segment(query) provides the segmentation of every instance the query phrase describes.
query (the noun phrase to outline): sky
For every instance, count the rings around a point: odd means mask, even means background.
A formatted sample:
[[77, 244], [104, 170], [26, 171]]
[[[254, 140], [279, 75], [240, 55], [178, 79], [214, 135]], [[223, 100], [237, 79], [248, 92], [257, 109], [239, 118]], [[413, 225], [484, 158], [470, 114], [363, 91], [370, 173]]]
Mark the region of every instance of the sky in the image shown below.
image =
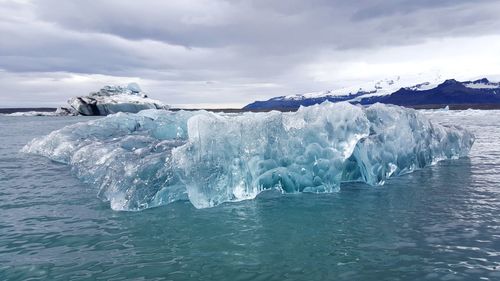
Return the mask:
[[445, 77], [463, 79], [500, 75], [500, 1], [482, 0], [279, 0], [275, 1], [211, 0], [128, 1], [124, 0], [0, 0], [0, 107], [61, 106], [70, 97], [87, 94], [109, 84], [120, 85], [136, 82], [153, 98], [177, 107], [241, 107], [255, 100], [262, 100], [277, 96], [334, 89], [399, 76], [410, 76], [425, 73], [438, 73]]

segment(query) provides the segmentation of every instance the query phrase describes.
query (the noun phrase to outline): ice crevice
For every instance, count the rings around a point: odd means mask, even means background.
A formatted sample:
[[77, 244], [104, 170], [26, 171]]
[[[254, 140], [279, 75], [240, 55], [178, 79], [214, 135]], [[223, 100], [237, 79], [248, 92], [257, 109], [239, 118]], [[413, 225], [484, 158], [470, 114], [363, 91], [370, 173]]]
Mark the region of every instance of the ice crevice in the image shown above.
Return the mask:
[[222, 203], [255, 198], [262, 190], [277, 189], [285, 193], [307, 192], [324, 193], [337, 191], [342, 182], [358, 181], [373, 185], [382, 185], [388, 178], [407, 173], [445, 159], [454, 159], [467, 156], [475, 137], [467, 130], [457, 126], [447, 127], [432, 122], [417, 111], [396, 106], [377, 104], [367, 107], [356, 106], [348, 103], [326, 103], [300, 108], [297, 112], [285, 113], [275, 111], [264, 113], [218, 114], [205, 111], [185, 111], [145, 110], [136, 114], [120, 113], [87, 122], [71, 125], [31, 141], [21, 151], [40, 155], [70, 165], [77, 177], [97, 188], [99, 197], [109, 202], [113, 210], [140, 210], [170, 203], [179, 200], [189, 200], [197, 208], [213, 207]]

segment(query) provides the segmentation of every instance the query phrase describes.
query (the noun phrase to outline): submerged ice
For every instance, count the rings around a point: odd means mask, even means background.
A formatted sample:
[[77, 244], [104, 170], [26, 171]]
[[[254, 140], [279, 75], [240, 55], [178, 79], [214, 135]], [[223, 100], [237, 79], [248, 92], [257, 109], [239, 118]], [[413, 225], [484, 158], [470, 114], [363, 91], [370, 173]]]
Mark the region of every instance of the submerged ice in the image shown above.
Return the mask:
[[447, 127], [433, 123], [417, 111], [396, 106], [376, 104], [366, 108], [345, 103], [326, 103], [301, 109], [292, 113], [271, 112], [265, 113], [219, 114], [204, 111], [190, 112], [181, 111], [147, 110], [135, 114], [121, 113], [85, 123], [75, 124], [53, 132], [47, 136], [35, 139], [24, 147], [23, 151], [46, 156], [53, 160], [70, 165], [79, 178], [98, 188], [99, 197], [110, 202], [112, 208], [116, 210], [139, 210], [188, 198], [196, 208], [212, 207], [225, 202], [251, 199], [264, 190], [277, 189], [284, 193], [307, 192], [335, 192], [343, 182], [360, 181], [372, 185], [381, 185], [390, 177], [410, 172], [444, 159], [453, 159], [467, 155], [474, 141], [474, 136], [466, 130], [459, 127]]

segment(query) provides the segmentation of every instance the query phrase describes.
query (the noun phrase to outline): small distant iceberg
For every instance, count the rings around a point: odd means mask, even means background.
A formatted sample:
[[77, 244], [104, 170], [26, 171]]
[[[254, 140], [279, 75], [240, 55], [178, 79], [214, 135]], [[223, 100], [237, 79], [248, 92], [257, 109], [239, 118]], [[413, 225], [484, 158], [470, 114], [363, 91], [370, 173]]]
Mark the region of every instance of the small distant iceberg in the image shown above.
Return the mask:
[[140, 86], [136, 83], [129, 83], [126, 87], [120, 86], [106, 86], [96, 92], [92, 92], [87, 96], [80, 96], [74, 97], [68, 100], [68, 106], [57, 108], [55, 115], [74, 115], [97, 116], [103, 116], [120, 112], [136, 113], [142, 110], [151, 109], [169, 109], [169, 107], [160, 101], [149, 98], [147, 94], [141, 90]]
[[25, 111], [23, 112], [16, 112], [4, 114], [0, 114], [1, 115], [6, 116], [23, 117], [42, 116], [57, 116], [61, 115], [56, 111], [57, 112], [36, 111]]

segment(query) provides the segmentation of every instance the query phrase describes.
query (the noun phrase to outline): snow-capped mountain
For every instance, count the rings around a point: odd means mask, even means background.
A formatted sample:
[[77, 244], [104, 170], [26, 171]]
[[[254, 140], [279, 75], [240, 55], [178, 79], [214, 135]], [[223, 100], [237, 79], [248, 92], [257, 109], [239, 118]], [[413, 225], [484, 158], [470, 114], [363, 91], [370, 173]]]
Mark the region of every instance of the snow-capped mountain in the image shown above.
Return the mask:
[[265, 101], [257, 101], [244, 107], [245, 110], [268, 110], [272, 109], [289, 110], [296, 109], [301, 106], [307, 106], [324, 102], [325, 101], [335, 102], [346, 101], [356, 104], [372, 104], [377, 102], [401, 105], [404, 106], [419, 106], [430, 105], [434, 106], [458, 104], [500, 104], [500, 83], [490, 82], [487, 78], [471, 81], [460, 82], [453, 79], [444, 80], [441, 75], [436, 75], [425, 80], [418, 76], [421, 79], [396, 77], [395, 79], [388, 79], [366, 84], [359, 87], [352, 87], [320, 92], [296, 95], [275, 97]]

